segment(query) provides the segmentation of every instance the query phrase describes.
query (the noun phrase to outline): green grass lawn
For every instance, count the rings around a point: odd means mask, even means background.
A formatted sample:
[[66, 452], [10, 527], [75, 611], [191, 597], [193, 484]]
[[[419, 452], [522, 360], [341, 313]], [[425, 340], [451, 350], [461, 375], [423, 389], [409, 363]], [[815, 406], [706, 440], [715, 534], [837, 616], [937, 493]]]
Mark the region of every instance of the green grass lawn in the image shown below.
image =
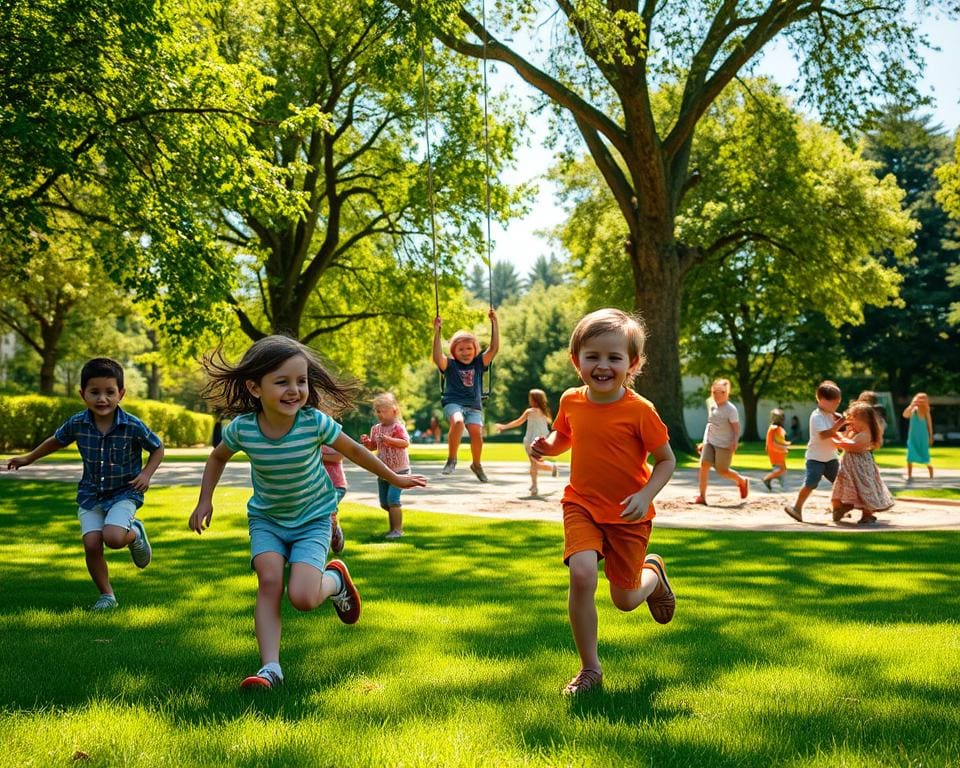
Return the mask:
[[957, 532], [833, 534], [803, 530], [780, 533], [655, 530], [652, 549], [664, 555], [678, 596], [678, 615], [669, 626], [656, 625], [645, 609], [622, 615], [609, 602], [601, 579], [599, 619], [606, 685], [602, 692], [568, 700], [558, 690], [578, 668], [566, 616], [566, 571], [559, 561], [562, 535], [559, 524], [499, 521], [408, 511], [405, 539], [385, 544], [383, 513], [347, 503], [341, 516], [348, 540], [344, 554], [365, 600], [362, 621], [350, 628], [339, 623], [331, 606], [303, 615], [284, 605], [283, 658], [287, 684], [279, 691], [249, 695], [237, 683], [258, 666], [252, 619], [255, 579], [248, 566], [243, 489], [218, 490], [214, 527], [200, 539], [185, 528], [196, 488], [151, 488], [145, 512], [156, 561], [140, 573], [123, 550], [108, 556], [121, 609], [103, 616], [83, 611], [97, 597], [85, 570], [74, 510], [72, 485], [0, 478], [8, 502], [0, 508], [0, 731], [3, 735], [0, 765], [63, 766], [429, 766], [956, 766], [960, 752], [960, 569]]

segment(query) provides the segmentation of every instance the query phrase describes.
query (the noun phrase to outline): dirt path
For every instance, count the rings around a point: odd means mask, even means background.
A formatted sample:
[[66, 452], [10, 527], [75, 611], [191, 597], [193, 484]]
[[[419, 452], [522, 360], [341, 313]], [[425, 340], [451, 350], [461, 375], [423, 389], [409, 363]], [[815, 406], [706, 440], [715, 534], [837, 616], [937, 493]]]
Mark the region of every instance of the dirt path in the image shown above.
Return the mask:
[[[880, 515], [877, 525], [857, 526], [854, 518], [835, 524], [828, 513], [830, 487], [825, 483], [808, 500], [804, 513], [806, 524], [797, 524], [783, 512], [784, 505], [793, 501], [802, 476], [798, 470], [790, 473], [787, 492], [768, 493], [760, 481], [762, 472], [746, 472], [751, 480], [751, 495], [743, 502], [732, 485], [713, 476], [708, 495], [709, 507], [690, 504], [696, 493], [696, 469], [679, 469], [658, 498], [656, 524], [661, 527], [712, 529], [777, 530], [852, 532], [931, 529], [960, 530], [960, 503], [899, 499], [893, 509]], [[486, 516], [494, 518], [561, 521], [560, 502], [568, 471], [562, 466], [559, 478], [540, 475], [540, 496], [531, 496], [528, 490], [530, 479], [526, 465], [505, 462], [484, 464], [490, 481], [481, 485], [465, 465], [452, 476], [440, 475], [441, 462], [416, 463], [415, 470], [428, 478], [428, 488], [404, 492], [403, 503], [414, 515], [414, 510]], [[199, 485], [203, 463], [165, 462], [154, 477], [154, 485]], [[376, 478], [351, 465], [346, 471], [350, 487], [346, 500], [378, 507]], [[77, 480], [80, 470], [79, 464], [40, 463], [10, 474], [20, 479]], [[249, 488], [249, 465], [236, 462], [228, 464], [220, 484]], [[960, 471], [943, 471], [934, 481], [916, 480], [916, 487], [960, 486]], [[901, 470], [881, 470], [892, 491], [905, 487]]]

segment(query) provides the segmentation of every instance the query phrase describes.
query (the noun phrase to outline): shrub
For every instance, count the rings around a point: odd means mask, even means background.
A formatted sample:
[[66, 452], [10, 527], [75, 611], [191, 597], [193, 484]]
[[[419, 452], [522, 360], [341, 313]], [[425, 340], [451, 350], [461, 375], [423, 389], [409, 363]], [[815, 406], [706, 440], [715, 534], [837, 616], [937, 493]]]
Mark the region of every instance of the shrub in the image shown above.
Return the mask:
[[[0, 395], [0, 450], [8, 452], [14, 449], [31, 449], [48, 437], [71, 415], [82, 409], [82, 404], [76, 398], [33, 395], [20, 395], [8, 396]], [[181, 447], [207, 443], [212, 433], [213, 416], [189, 411], [181, 406], [149, 400], [131, 400], [123, 400], [122, 406], [126, 411], [140, 419], [159, 436], [167, 447]]]

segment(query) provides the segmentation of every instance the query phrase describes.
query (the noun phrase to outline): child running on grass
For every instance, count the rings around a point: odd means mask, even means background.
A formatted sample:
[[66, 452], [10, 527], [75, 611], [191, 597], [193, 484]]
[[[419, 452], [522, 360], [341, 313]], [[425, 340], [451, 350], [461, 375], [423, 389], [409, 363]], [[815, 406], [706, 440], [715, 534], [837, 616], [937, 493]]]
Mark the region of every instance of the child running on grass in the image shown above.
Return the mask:
[[[631, 611], [646, 602], [655, 621], [666, 624], [674, 616], [675, 600], [661, 556], [646, 553], [655, 512], [652, 501], [672, 476], [676, 461], [668, 441], [668, 433], [653, 404], [628, 387], [644, 364], [645, 329], [639, 320], [617, 309], [602, 309], [585, 316], [574, 329], [569, 346], [571, 360], [585, 386], [567, 390], [561, 398], [558, 415], [549, 436], [536, 438], [531, 445], [531, 455], [538, 459], [571, 450], [570, 480], [563, 495], [564, 561], [569, 567], [569, 617], [582, 668], [563, 689], [565, 695], [579, 694], [602, 685], [602, 671], [598, 653], [598, 622], [595, 595], [598, 584], [597, 563], [603, 559], [612, 601], [621, 611]], [[652, 472], [646, 461], [651, 454], [656, 462]]]
[[784, 507], [784, 511], [797, 522], [802, 522], [802, 511], [804, 503], [824, 476], [832, 483], [836, 480], [839, 469], [839, 461], [833, 439], [845, 425], [843, 418], [836, 413], [841, 401], [841, 391], [833, 381], [825, 380], [817, 387], [816, 396], [818, 406], [811, 414], [809, 421], [809, 438], [805, 456], [805, 475], [804, 484], [798, 493], [795, 503]]
[[199, 534], [210, 525], [213, 513], [212, 495], [228, 460], [239, 450], [246, 452], [250, 461], [253, 495], [247, 505], [252, 567], [257, 574], [258, 586], [254, 617], [261, 662], [260, 671], [241, 682], [242, 687], [274, 688], [284, 680], [279, 658], [281, 627], [280, 611], [286, 563], [290, 564], [287, 594], [292, 606], [301, 611], [313, 610], [330, 597], [342, 622], [353, 625], [361, 616], [360, 596], [343, 561], [326, 559], [331, 538], [331, 517], [339, 499], [322, 463], [321, 445], [330, 445], [350, 461], [402, 488], [425, 486], [424, 477], [397, 474], [366, 449], [343, 433], [339, 424], [320, 408], [336, 413], [351, 404], [353, 389], [332, 379], [310, 348], [291, 338], [273, 334], [254, 343], [235, 366], [228, 363], [219, 351], [203, 360], [209, 379], [204, 394], [234, 420], [223, 430], [223, 440], [211, 453], [204, 468], [199, 501], [189, 520], [189, 527]]
[[449, 345], [450, 356], [443, 356], [441, 337], [442, 320], [439, 316], [434, 319], [435, 330], [431, 357], [444, 377], [444, 388], [441, 400], [444, 413], [449, 422], [448, 441], [448, 458], [442, 471], [444, 475], [452, 474], [456, 467], [458, 450], [464, 429], [469, 433], [472, 461], [470, 468], [481, 482], [488, 482], [481, 463], [483, 441], [482, 380], [483, 372], [487, 370], [499, 349], [499, 332], [497, 314], [491, 307], [489, 314], [492, 329], [490, 347], [481, 355], [476, 335], [464, 330], [459, 330], [451, 337]]
[[524, 447], [530, 462], [530, 472], [531, 480], [530, 493], [535, 496], [539, 494], [538, 483], [538, 475], [540, 471], [546, 471], [551, 473], [554, 478], [558, 475], [558, 465], [553, 462], [547, 462], [534, 458], [530, 452], [532, 442], [537, 438], [549, 434], [552, 420], [552, 413], [545, 392], [540, 389], [531, 389], [528, 394], [528, 408], [517, 418], [507, 423], [499, 423], [495, 425], [499, 433], [526, 423], [526, 428], [523, 440]]
[[[388, 392], [376, 396], [372, 402], [378, 422], [371, 427], [370, 434], [361, 436], [361, 442], [369, 450], [376, 451], [382, 461], [399, 475], [410, 474], [410, 464], [407, 450], [410, 440], [406, 429], [400, 418], [400, 408], [395, 396]], [[383, 478], [378, 478], [378, 486], [380, 506], [388, 513], [389, 529], [383, 538], [396, 539], [403, 536], [401, 489], [392, 485]]]
[[698, 476], [699, 493], [693, 503], [706, 505], [706, 494], [711, 466], [721, 476], [728, 479], [736, 484], [741, 499], [745, 499], [749, 491], [749, 480], [732, 469], [731, 464], [739, 443], [740, 427], [738, 410], [729, 402], [730, 388], [730, 380], [720, 377], [711, 384], [711, 403], [701, 449], [701, 455]]
[[869, 524], [877, 522], [876, 513], [890, 509], [895, 502], [881, 477], [872, 452], [882, 444], [882, 430], [875, 407], [868, 402], [857, 401], [850, 405], [845, 416], [847, 427], [846, 432], [833, 437], [833, 443], [844, 450], [837, 477], [834, 483], [831, 501], [833, 521], [839, 523], [852, 509], [860, 509], [862, 514], [857, 524]]
[[771, 409], [770, 424], [767, 431], [765, 447], [772, 469], [762, 480], [768, 491], [772, 491], [771, 481], [779, 477], [782, 490], [784, 486], [784, 477], [787, 471], [786, 462], [789, 447], [791, 443], [786, 439], [786, 433], [784, 429], [785, 414], [780, 408]]
[[[87, 362], [81, 370], [80, 395], [88, 408], [72, 416], [30, 453], [12, 458], [7, 462], [7, 469], [17, 470], [76, 441], [83, 463], [83, 472], [78, 486], [77, 503], [87, 569], [101, 594], [90, 610], [109, 610], [118, 607], [104, 555], [104, 545], [112, 549], [128, 548], [135, 566], [142, 569], [151, 563], [152, 551], [143, 523], [135, 517], [138, 508], [142, 506], [145, 492], [164, 455], [162, 442], [142, 421], [122, 410], [119, 405], [125, 394], [123, 368], [110, 358], [96, 358]], [[142, 451], [150, 453], [146, 466], [142, 466]]]

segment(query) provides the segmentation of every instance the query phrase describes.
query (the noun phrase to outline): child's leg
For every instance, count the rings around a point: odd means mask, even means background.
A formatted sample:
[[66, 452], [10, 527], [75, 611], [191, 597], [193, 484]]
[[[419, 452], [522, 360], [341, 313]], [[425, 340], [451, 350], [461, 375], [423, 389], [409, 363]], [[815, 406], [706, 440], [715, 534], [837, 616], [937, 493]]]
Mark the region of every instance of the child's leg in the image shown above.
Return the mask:
[[907, 481], [912, 480], [913, 465], [912, 462], [907, 461]]
[[929, 478], [932, 479], [934, 475], [934, 469], [932, 465], [933, 464], [928, 464], [927, 466]]
[[448, 460], [456, 460], [459, 447], [465, 427], [463, 413], [461, 412], [453, 412], [449, 418], [448, 445]]
[[568, 612], [574, 639], [583, 669], [602, 670], [598, 654], [598, 624], [595, 595], [598, 582], [597, 567], [597, 551], [583, 551], [571, 555], [568, 561], [570, 576], [570, 585], [568, 603]]
[[136, 531], [132, 528], [128, 529], [118, 526], [109, 524], [104, 526], [102, 533], [103, 539], [103, 543], [111, 549], [119, 549], [127, 547], [136, 539]]
[[712, 463], [702, 458], [698, 470], [698, 488], [700, 498], [705, 500], [709, 473]]
[[649, 568], [642, 568], [641, 573], [641, 582], [639, 587], [635, 589], [625, 589], [610, 582], [610, 592], [611, 600], [618, 609], [625, 612], [632, 611], [639, 606], [645, 603], [647, 599], [653, 592], [659, 584], [659, 577], [655, 571]]
[[255, 630], [262, 666], [271, 663], [279, 664], [279, 655], [281, 631], [280, 605], [284, 587], [283, 581], [285, 561], [283, 556], [276, 552], [264, 552], [254, 557], [253, 566], [258, 578], [258, 585], [255, 608]]
[[402, 506], [398, 505], [394, 505], [389, 507], [388, 508], [388, 517], [390, 528], [389, 534], [403, 534], [402, 511]]
[[102, 531], [90, 531], [83, 536], [85, 559], [88, 572], [101, 594], [113, 594], [113, 588], [109, 581], [108, 568], [104, 555]]
[[529, 472], [531, 480], [530, 491], [535, 494], [538, 492], [538, 461], [532, 457], [529, 457], [530, 463]]
[[793, 507], [798, 511], [802, 511], [803, 505], [815, 488], [804, 485], [800, 490]]
[[721, 448], [715, 448], [715, 461], [714, 470], [721, 476], [735, 483], [738, 487], [743, 485], [746, 479], [731, 468], [732, 453], [729, 449]]
[[290, 573], [287, 591], [290, 602], [298, 611], [310, 611], [316, 608], [331, 596], [339, 592], [342, 585], [327, 570], [321, 570], [314, 565], [302, 562], [292, 562], [290, 568]]
[[478, 467], [481, 463], [483, 440], [482, 425], [473, 423], [465, 425], [469, 434], [470, 442], [472, 463]]

